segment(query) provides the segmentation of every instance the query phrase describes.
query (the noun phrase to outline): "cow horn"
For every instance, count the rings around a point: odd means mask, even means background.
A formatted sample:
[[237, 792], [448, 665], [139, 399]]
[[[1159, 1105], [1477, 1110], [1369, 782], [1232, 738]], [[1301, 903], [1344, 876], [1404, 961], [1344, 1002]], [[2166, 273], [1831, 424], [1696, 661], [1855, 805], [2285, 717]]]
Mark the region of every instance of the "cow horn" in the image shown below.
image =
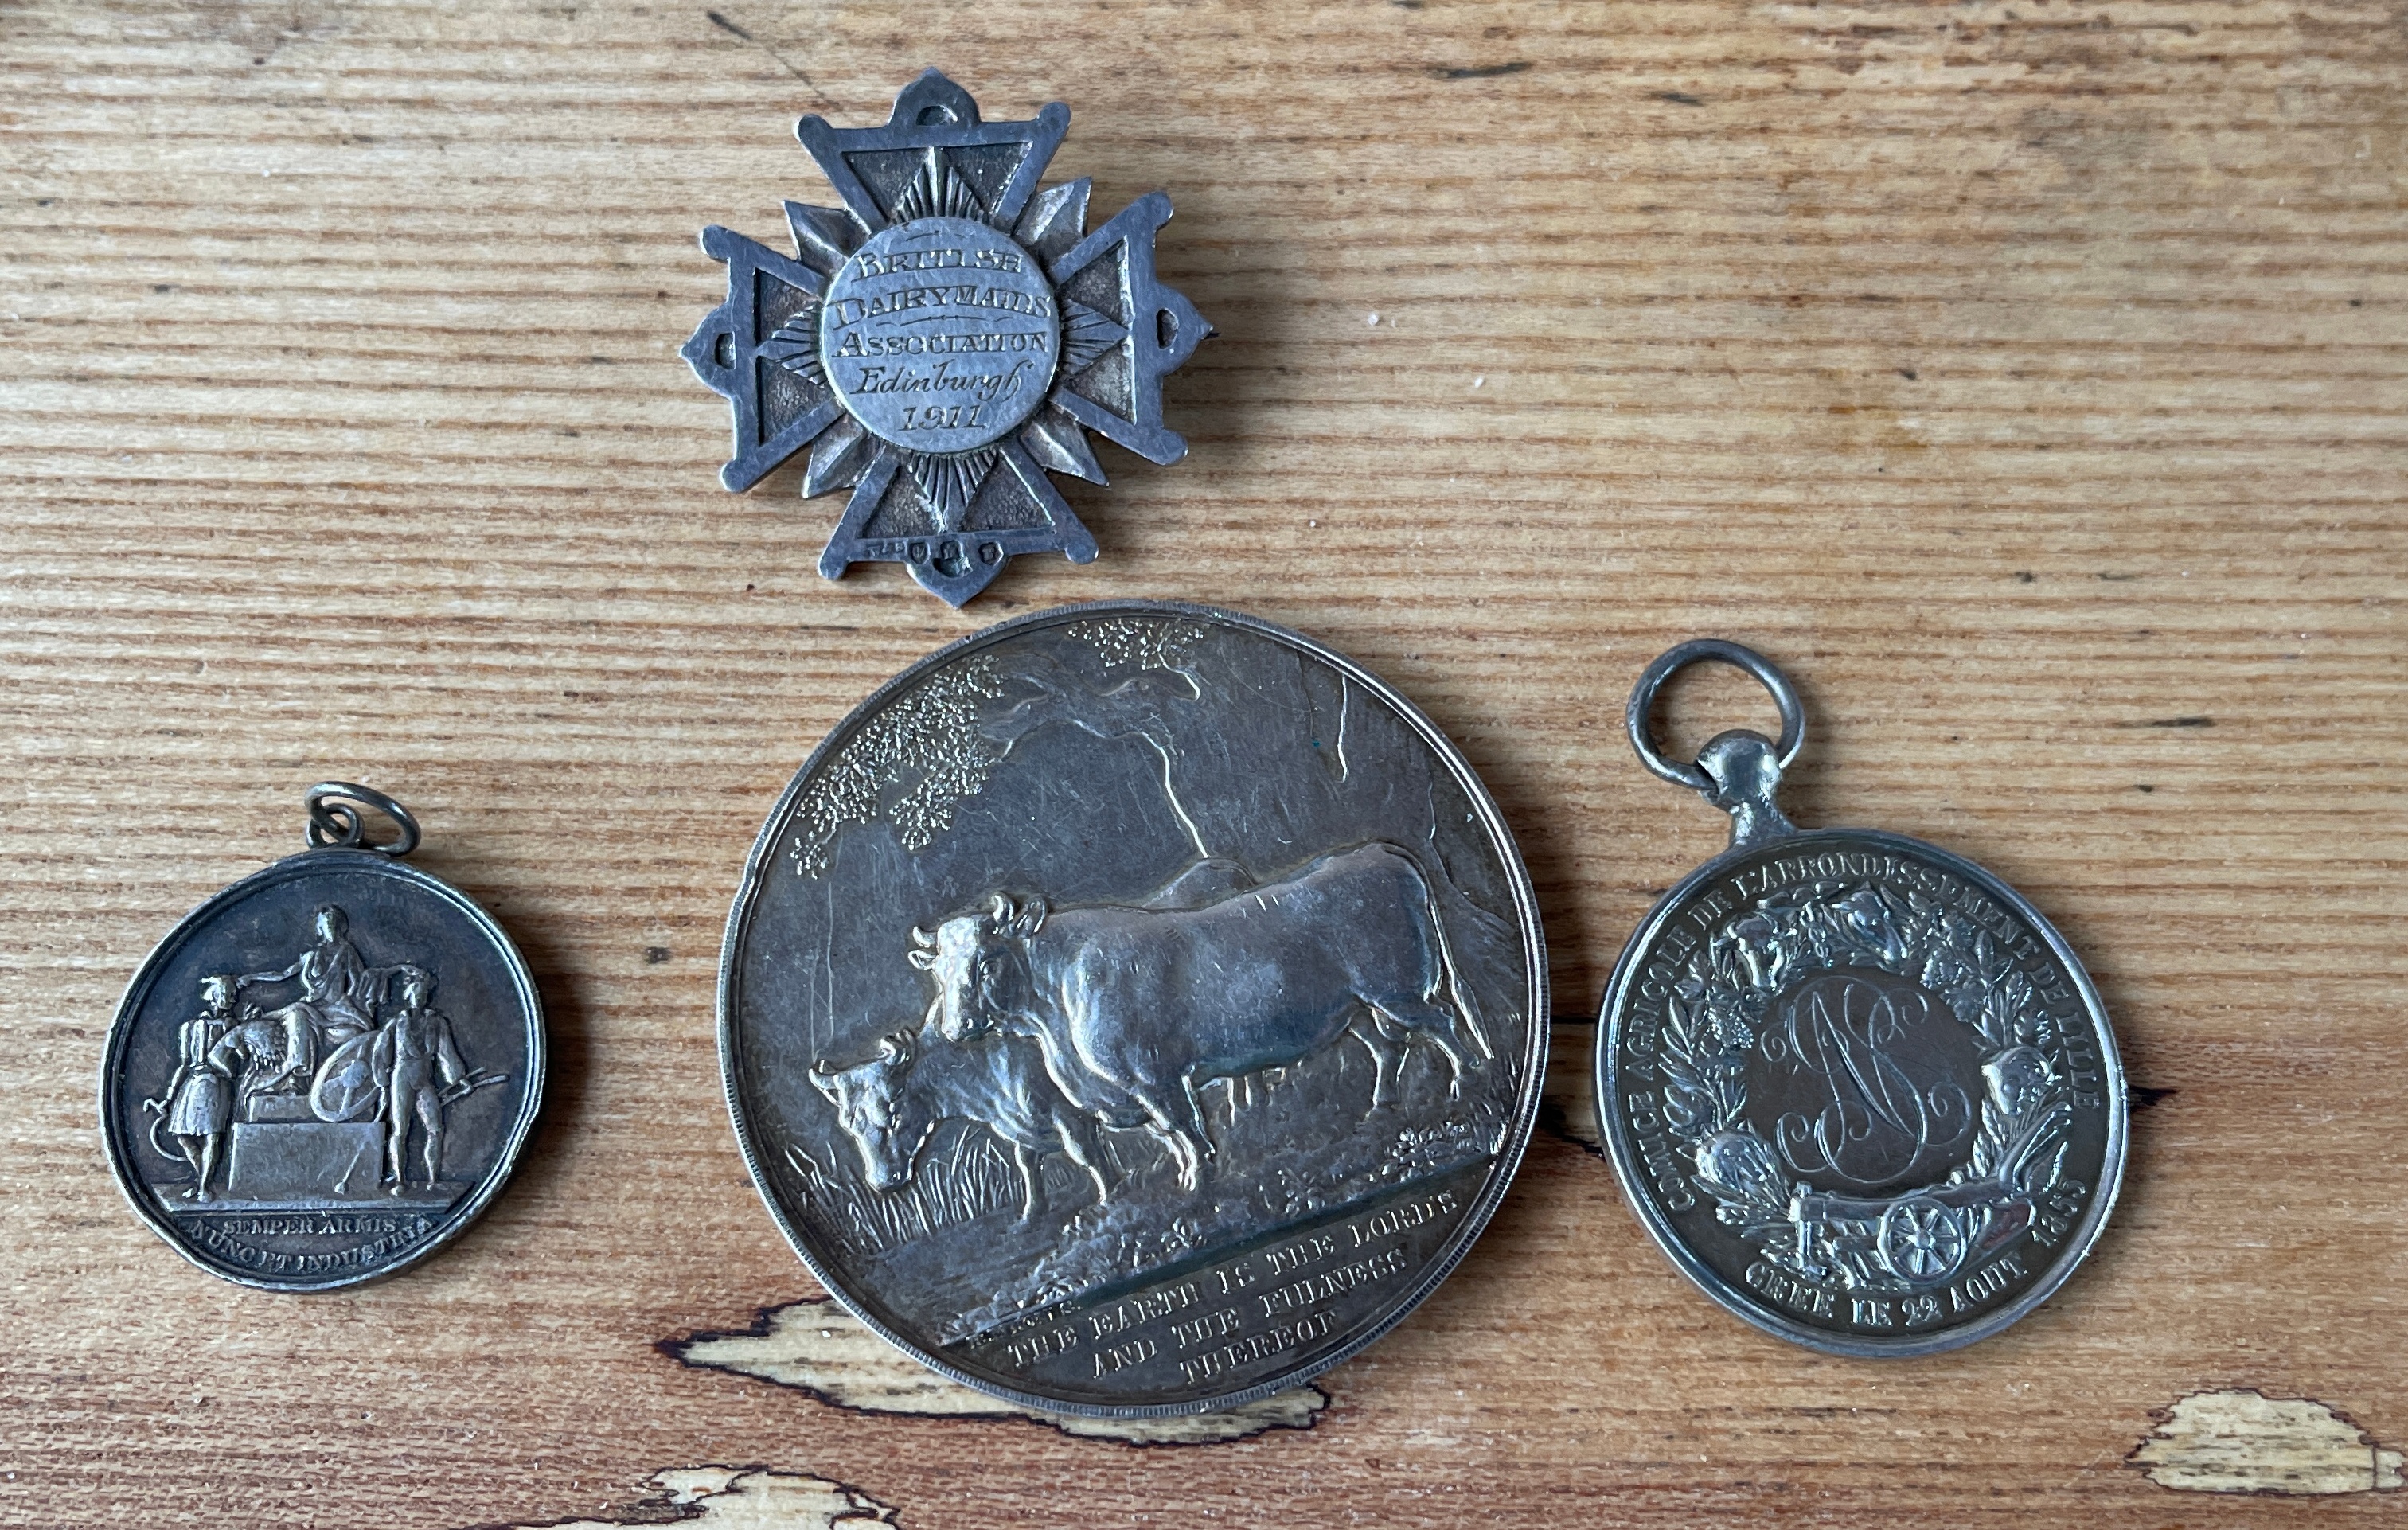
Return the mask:
[[999, 923], [1009, 921], [1012, 917], [1013, 909], [1011, 899], [1004, 893], [996, 893], [993, 897], [991, 911], [992, 918]]
[[934, 936], [929, 932], [916, 925], [910, 929], [910, 937], [914, 946], [921, 949], [933, 949], [936, 943]]

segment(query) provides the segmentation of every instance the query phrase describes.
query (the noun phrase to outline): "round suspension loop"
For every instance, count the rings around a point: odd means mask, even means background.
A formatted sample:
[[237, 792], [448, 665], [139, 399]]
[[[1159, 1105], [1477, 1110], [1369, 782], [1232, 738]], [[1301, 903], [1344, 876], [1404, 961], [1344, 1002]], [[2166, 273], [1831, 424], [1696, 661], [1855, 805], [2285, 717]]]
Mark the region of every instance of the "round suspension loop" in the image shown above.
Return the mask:
[[1644, 669], [1629, 698], [1626, 720], [1629, 740], [1644, 765], [1658, 778], [1712, 795], [1716, 784], [1694, 763], [1678, 763], [1666, 758], [1657, 748], [1650, 723], [1651, 709], [1663, 685], [1678, 671], [1700, 663], [1720, 662], [1745, 671], [1764, 686], [1775, 702], [1782, 725], [1776, 748], [1778, 766], [1784, 768], [1792, 763], [1804, 741], [1804, 711], [1799, 696], [1780, 668], [1756, 651], [1731, 640], [1703, 637], [1682, 643], [1661, 654]]
[[[422, 833], [413, 816], [397, 800], [357, 783], [331, 781], [311, 786], [305, 796], [308, 817], [305, 836], [310, 848], [360, 848], [397, 858], [408, 854], [419, 845]], [[371, 840], [366, 837], [367, 812], [382, 816], [397, 829], [396, 836], [389, 840]]]

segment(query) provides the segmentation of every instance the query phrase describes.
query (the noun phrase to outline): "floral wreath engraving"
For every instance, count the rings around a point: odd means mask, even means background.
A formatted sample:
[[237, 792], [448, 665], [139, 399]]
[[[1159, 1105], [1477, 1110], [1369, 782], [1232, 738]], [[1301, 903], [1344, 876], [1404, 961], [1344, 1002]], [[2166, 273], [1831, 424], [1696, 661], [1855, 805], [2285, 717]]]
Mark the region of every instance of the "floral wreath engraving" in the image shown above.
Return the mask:
[[[1823, 881], [1775, 894], [1724, 922], [1676, 973], [1657, 1052], [1664, 1122], [1694, 1166], [1693, 1182], [1716, 1203], [1715, 1215], [1773, 1265], [1809, 1282], [1872, 1294], [1929, 1293], [2024, 1233], [2062, 1222], [2084, 1190], [2063, 1177], [2071, 1108], [2067, 1087], [2040, 1047], [2048, 1023], [2032, 983], [1985, 930], [1916, 890], [1866, 882]], [[1910, 1115], [1892, 1122], [1926, 1143], [1936, 1122], [1949, 1140], [1970, 1139], [1970, 1150], [1943, 1178], [1881, 1196], [1819, 1192], [1795, 1172], [1801, 1151], [1831, 1163], [1829, 1135], [1784, 1116], [1770, 1140], [1748, 1116], [1749, 1057], [1784, 1049], [1774, 1008], [1823, 974], [1888, 975], [1937, 996], [1974, 1042], [1985, 1094], [1978, 1108], [1945, 1080], [1923, 1093], [1885, 1085], [1908, 1082], [1874, 1046], [1860, 1046], [1842, 1060], [1877, 1115], [1890, 1099]]]

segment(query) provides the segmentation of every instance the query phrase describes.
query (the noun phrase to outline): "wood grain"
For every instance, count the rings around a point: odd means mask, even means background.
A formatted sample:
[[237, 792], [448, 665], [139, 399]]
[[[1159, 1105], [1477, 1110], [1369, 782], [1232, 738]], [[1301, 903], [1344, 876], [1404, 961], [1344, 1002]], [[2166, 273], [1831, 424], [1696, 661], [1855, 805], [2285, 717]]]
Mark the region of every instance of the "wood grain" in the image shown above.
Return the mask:
[[[2186, 1394], [2243, 1390], [2336, 1408], [2382, 1450], [2408, 1442], [2408, 1116], [2398, 1068], [2407, 951], [2408, 541], [2408, 42], [2396, 6], [2355, 3], [1195, 4], [335, 6], [313, 0], [110, 7], [35, 0], [0, 9], [0, 1519], [21, 1523], [458, 1524], [681, 1512], [662, 1493], [737, 1494], [722, 1465], [814, 1502], [876, 1504], [916, 1530], [1019, 1523], [2289, 1523], [2396, 1519], [2390, 1493], [2244, 1500], [2163, 1487], [2126, 1459]], [[718, 1099], [710, 994], [725, 905], [758, 821], [812, 742], [886, 674], [974, 625], [1060, 601], [1130, 594], [1248, 608], [1347, 650], [1419, 700], [1473, 757], [1523, 839], [1545, 908], [1562, 1010], [1584, 1012], [1649, 898], [1717, 845], [1716, 815], [1642, 774], [1617, 736], [1622, 694], [1647, 656], [1709, 631], [1765, 647], [1801, 681], [1814, 730], [1792, 812], [1935, 837], [2020, 884], [2086, 955], [2143, 1086], [2124, 1202], [2095, 1261], [2036, 1317], [1964, 1354], [1885, 1366], [1819, 1359], [1748, 1331], [1694, 1293], [1643, 1239], [1603, 1162], [1576, 1140], [1577, 1056], [1504, 1211], [1461, 1272], [1403, 1329], [1332, 1376], [1312, 1426], [1192, 1448], [1081, 1439], [1022, 1419], [896, 1417], [681, 1362], [656, 1347], [817, 1294], [749, 1190]], [[1102, 561], [1023, 560], [958, 616], [881, 567], [830, 586], [811, 571], [838, 502], [717, 490], [726, 412], [674, 355], [722, 279], [693, 241], [707, 222], [772, 237], [781, 198], [825, 199], [793, 117], [867, 123], [930, 62], [1001, 116], [1073, 104], [1055, 176], [1094, 175], [1099, 213], [1169, 188], [1161, 267], [1221, 330], [1168, 391], [1192, 456], [1169, 469], [1108, 451], [1111, 489], [1069, 486]], [[91, 1106], [101, 1037], [123, 978], [183, 908], [297, 843], [299, 791], [331, 775], [393, 791], [428, 825], [423, 864], [488, 904], [527, 949], [551, 1005], [556, 1072], [532, 1155], [493, 1214], [419, 1274], [339, 1297], [283, 1300], [197, 1276], [126, 1213], [103, 1166]], [[1720, 680], [1674, 698], [1690, 742], [1762, 703]]]

